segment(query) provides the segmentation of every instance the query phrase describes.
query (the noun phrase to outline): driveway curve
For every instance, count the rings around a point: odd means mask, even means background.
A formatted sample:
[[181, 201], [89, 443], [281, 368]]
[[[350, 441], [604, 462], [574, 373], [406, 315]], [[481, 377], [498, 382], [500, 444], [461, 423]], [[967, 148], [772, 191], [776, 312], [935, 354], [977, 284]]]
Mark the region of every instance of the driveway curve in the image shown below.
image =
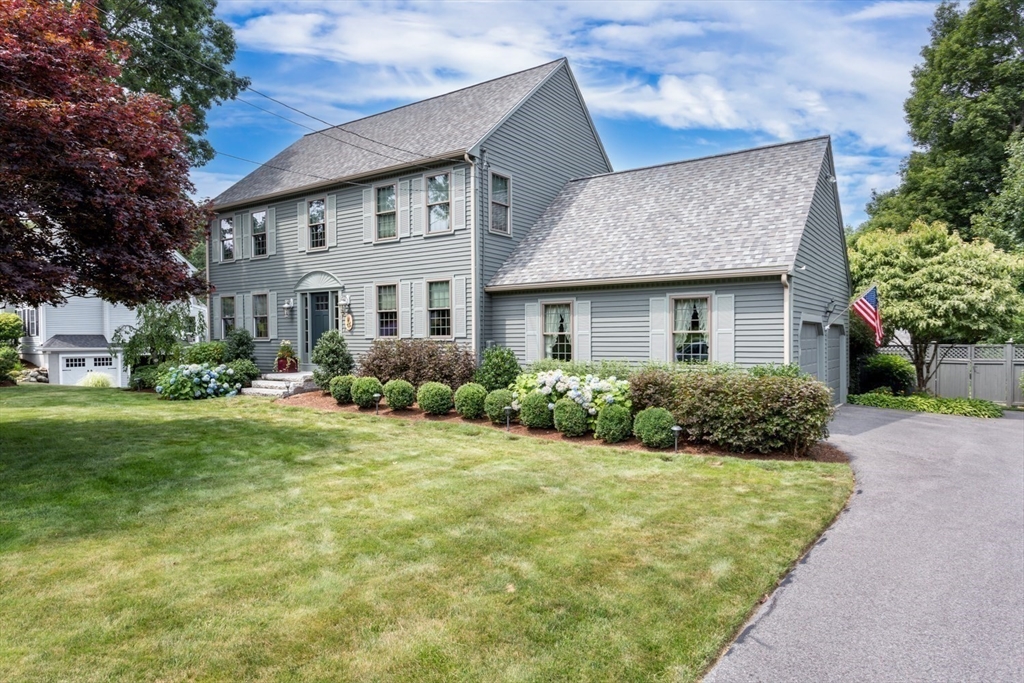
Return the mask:
[[850, 454], [858, 485], [848, 508], [750, 621], [727, 652], [705, 678], [705, 683], [809, 681], [1024, 681], [1024, 413], [1009, 413], [997, 420], [911, 413], [845, 405], [832, 425], [830, 441]]

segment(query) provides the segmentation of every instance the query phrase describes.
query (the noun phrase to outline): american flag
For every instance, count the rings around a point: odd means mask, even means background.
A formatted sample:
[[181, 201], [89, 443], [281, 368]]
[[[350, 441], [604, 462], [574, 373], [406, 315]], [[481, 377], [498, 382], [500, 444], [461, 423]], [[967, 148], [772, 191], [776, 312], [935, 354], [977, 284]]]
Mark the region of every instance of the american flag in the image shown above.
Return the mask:
[[882, 344], [883, 334], [881, 318], [879, 308], [877, 287], [873, 287], [852, 304], [853, 311], [859, 315], [875, 333], [875, 341], [877, 347]]

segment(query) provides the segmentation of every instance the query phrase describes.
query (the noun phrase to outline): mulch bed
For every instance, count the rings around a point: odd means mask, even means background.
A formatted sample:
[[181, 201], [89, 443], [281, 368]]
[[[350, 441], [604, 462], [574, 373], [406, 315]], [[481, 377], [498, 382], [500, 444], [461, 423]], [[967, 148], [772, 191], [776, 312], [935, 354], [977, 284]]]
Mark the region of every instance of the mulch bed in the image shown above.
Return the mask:
[[[756, 460], [808, 460], [820, 462], [849, 463], [848, 455], [828, 442], [820, 443], [811, 448], [806, 457], [798, 457], [786, 452], [756, 453], [736, 453], [720, 448], [704, 444], [693, 444], [681, 441], [679, 451], [684, 454], [717, 457], [724, 456]], [[511, 434], [588, 445], [671, 454], [673, 449], [649, 449], [634, 438], [614, 444], [607, 444], [591, 435], [570, 438], [553, 429], [532, 429], [513, 423], [509, 430]], [[330, 396], [317, 391], [293, 395], [273, 402], [289, 406], [306, 407], [328, 412], [346, 412], [366, 414], [374, 414], [373, 409], [361, 409], [354, 405], [340, 405]], [[417, 408], [394, 412], [382, 404], [379, 416], [416, 421], [423, 420], [438, 422], [460, 422], [505, 431], [504, 425], [495, 425], [486, 418], [475, 420], [465, 420], [453, 412], [444, 416], [427, 415]]]

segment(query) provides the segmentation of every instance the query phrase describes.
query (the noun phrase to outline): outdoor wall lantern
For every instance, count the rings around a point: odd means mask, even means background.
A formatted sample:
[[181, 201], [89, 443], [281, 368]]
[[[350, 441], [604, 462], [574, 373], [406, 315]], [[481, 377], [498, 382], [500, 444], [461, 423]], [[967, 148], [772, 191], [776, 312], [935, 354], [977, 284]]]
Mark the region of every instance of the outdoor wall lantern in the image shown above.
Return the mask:
[[506, 420], [506, 431], [509, 432], [510, 430], [510, 417], [513, 410], [512, 406], [505, 406], [503, 410], [505, 414]]
[[290, 316], [295, 307], [294, 299], [288, 298], [282, 305], [282, 307], [286, 315], [286, 316]]
[[382, 394], [378, 393], [373, 393], [373, 399], [374, 397], [376, 403], [375, 410], [375, 414], [379, 415], [379, 404], [382, 397]]
[[674, 425], [671, 429], [674, 435], [674, 449], [675, 453], [678, 453], [679, 436], [682, 429], [680, 425]]

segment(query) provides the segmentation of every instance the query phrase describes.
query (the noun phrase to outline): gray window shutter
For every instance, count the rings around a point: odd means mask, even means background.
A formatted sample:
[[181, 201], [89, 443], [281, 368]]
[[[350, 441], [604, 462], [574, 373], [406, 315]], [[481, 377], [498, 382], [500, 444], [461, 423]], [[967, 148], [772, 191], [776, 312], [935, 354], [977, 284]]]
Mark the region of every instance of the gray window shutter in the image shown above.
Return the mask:
[[269, 292], [267, 296], [268, 318], [269, 339], [276, 339], [278, 335], [277, 330], [278, 317], [277, 292]]
[[735, 295], [727, 294], [714, 296], [714, 307], [712, 313], [712, 319], [714, 323], [714, 333], [711, 354], [711, 359], [717, 362], [730, 363], [735, 362], [735, 342], [734, 321]]
[[276, 219], [276, 211], [275, 207], [269, 207], [267, 210], [267, 251], [268, 255], [275, 255], [276, 253], [277, 230]]
[[219, 339], [222, 333], [221, 316], [221, 297], [218, 295], [214, 295], [211, 300], [211, 319], [209, 327], [211, 339]]
[[374, 339], [376, 335], [376, 306], [375, 285], [364, 285], [364, 338], [369, 339]]
[[467, 286], [468, 278], [465, 276], [457, 276], [453, 278], [452, 306], [453, 324], [453, 336], [456, 338], [463, 338], [467, 337]]
[[411, 195], [411, 217], [412, 221], [411, 232], [412, 236], [423, 236], [425, 228], [425, 214], [424, 207], [425, 203], [424, 180], [422, 177], [412, 179], [410, 183]]
[[248, 243], [250, 232], [247, 213], [239, 213], [234, 215], [235, 235], [235, 255], [236, 259], [245, 259], [251, 253], [251, 248], [248, 248]]
[[650, 343], [649, 356], [652, 361], [668, 362], [668, 347], [669, 301], [667, 297], [650, 298], [650, 324], [649, 337]]
[[371, 243], [374, 241], [373, 226], [374, 219], [373, 192], [371, 188], [367, 188], [362, 191], [362, 221], [363, 243]]
[[326, 199], [326, 243], [328, 248], [337, 246], [337, 194], [329, 194]]
[[422, 338], [427, 335], [427, 326], [425, 300], [426, 298], [426, 285], [425, 280], [421, 279], [413, 282], [412, 305], [412, 320], [413, 326], [412, 333], [413, 337]]
[[451, 183], [452, 185], [451, 205], [452, 221], [453, 230], [458, 230], [466, 228], [466, 168], [458, 168], [453, 170]]
[[252, 297], [251, 293], [247, 293], [240, 296], [236, 296], [236, 307], [240, 300], [242, 303], [241, 312], [236, 311], [236, 324], [239, 316], [243, 322], [245, 329], [255, 336], [255, 332], [252, 315]]
[[220, 244], [219, 217], [215, 217], [212, 221], [210, 229], [210, 259], [211, 263], [220, 263], [222, 255]]
[[297, 251], [303, 252], [307, 250], [308, 238], [308, 217], [305, 200], [296, 204], [297, 218]]
[[409, 237], [410, 235], [410, 182], [406, 180], [398, 182], [397, 227], [397, 234], [399, 239]]
[[575, 331], [575, 338], [573, 341], [573, 356], [575, 360], [586, 361], [590, 361], [592, 357], [591, 324], [591, 301], [577, 301], [574, 307], [575, 319], [574, 323]]
[[542, 359], [541, 327], [541, 316], [539, 303], [525, 303], [525, 357], [526, 363], [535, 362]]
[[412, 336], [412, 291], [413, 281], [409, 280], [403, 280], [399, 282], [398, 292], [399, 290], [398, 304], [399, 336], [403, 338], [407, 338]]

